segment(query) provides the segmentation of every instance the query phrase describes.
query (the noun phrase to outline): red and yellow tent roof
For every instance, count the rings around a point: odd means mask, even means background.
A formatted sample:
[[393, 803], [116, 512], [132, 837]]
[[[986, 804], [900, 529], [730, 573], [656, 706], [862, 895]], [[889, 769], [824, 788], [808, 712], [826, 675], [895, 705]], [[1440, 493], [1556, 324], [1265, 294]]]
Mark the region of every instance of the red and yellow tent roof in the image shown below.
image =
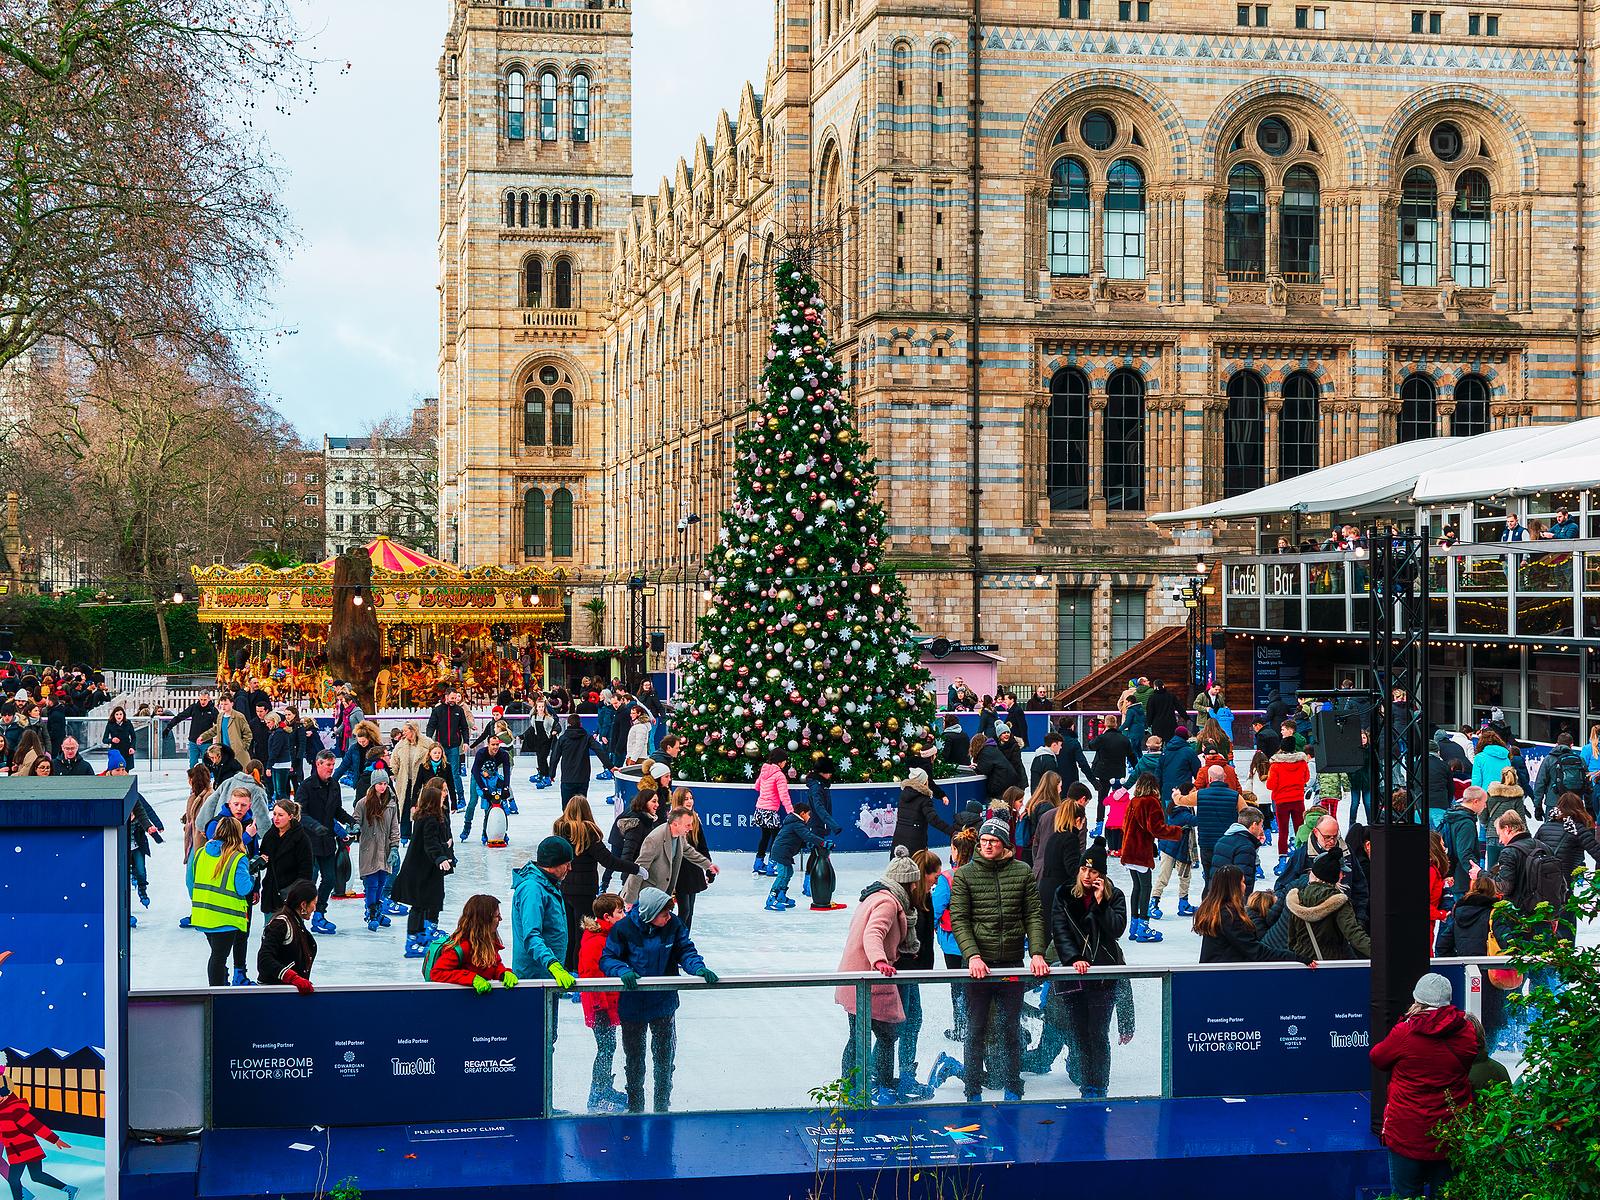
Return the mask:
[[[365, 547], [374, 567], [398, 574], [407, 574], [432, 568], [455, 569], [442, 561], [399, 543], [384, 535], [379, 535]], [[330, 557], [316, 565], [331, 570], [335, 564], [335, 559]]]

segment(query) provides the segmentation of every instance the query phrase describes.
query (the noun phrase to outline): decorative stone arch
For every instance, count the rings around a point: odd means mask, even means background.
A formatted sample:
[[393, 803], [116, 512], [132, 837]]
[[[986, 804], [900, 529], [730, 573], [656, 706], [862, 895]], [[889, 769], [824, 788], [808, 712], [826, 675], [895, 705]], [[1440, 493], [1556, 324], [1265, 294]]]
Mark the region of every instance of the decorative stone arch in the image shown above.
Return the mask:
[[1147, 402], [1161, 393], [1161, 373], [1159, 360], [1142, 353], [1103, 351], [1097, 347], [1064, 347], [1056, 354], [1043, 358], [1038, 386], [1047, 392], [1056, 373], [1063, 368], [1076, 368], [1087, 378], [1091, 393], [1091, 405], [1098, 398], [1103, 400], [1104, 391], [1110, 376], [1123, 369], [1132, 370], [1142, 378]]
[[1332, 398], [1335, 392], [1334, 378], [1321, 361], [1306, 356], [1294, 357], [1275, 356], [1270, 358], [1249, 356], [1227, 358], [1219, 362], [1217, 374], [1218, 395], [1225, 396], [1230, 382], [1234, 375], [1247, 371], [1255, 373], [1263, 380], [1269, 404], [1281, 398], [1281, 389], [1289, 377], [1296, 374], [1306, 374], [1317, 382], [1319, 398]]
[[1031, 176], [1039, 172], [1041, 155], [1048, 152], [1047, 134], [1052, 133], [1065, 113], [1097, 102], [1115, 107], [1120, 98], [1125, 112], [1130, 109], [1143, 113], [1151, 129], [1145, 147], [1160, 169], [1158, 176], [1172, 181], [1188, 174], [1188, 137], [1181, 114], [1164, 92], [1138, 75], [1112, 70], [1081, 71], [1060, 80], [1042, 94], [1025, 120], [1019, 141], [1020, 173]]
[[1282, 76], [1274, 76], [1253, 82], [1228, 95], [1212, 114], [1201, 137], [1199, 152], [1199, 176], [1214, 181], [1218, 159], [1224, 154], [1223, 137], [1238, 116], [1248, 109], [1277, 102], [1293, 108], [1297, 116], [1322, 129], [1325, 143], [1322, 147], [1323, 159], [1330, 164], [1344, 163], [1347, 185], [1360, 187], [1365, 181], [1367, 156], [1365, 143], [1358, 124], [1334, 94], [1306, 79]]
[[[1533, 137], [1521, 115], [1497, 94], [1464, 82], [1434, 86], [1414, 93], [1396, 108], [1379, 136], [1374, 164], [1374, 185], [1383, 189], [1394, 186], [1394, 165], [1403, 152], [1405, 137], [1419, 118], [1437, 119], [1452, 116], [1471, 125], [1473, 129], [1489, 138], [1497, 151], [1494, 157], [1502, 172], [1500, 183], [1509, 190], [1528, 192], [1538, 189], [1538, 156]], [[1514, 165], [1514, 176], [1509, 178], [1503, 173]]]
[[[577, 358], [560, 349], [551, 348], [533, 351], [523, 357], [507, 378], [512, 382], [509, 402], [504, 405], [507, 440], [504, 444], [526, 450], [523, 433], [523, 397], [528, 388], [537, 384], [537, 370], [552, 364], [570, 376], [573, 396], [573, 417], [574, 445], [582, 444], [583, 414], [600, 397], [593, 378]], [[550, 446], [549, 434], [554, 392], [561, 385], [542, 385], [547, 393], [545, 417], [546, 427], [546, 448]]]

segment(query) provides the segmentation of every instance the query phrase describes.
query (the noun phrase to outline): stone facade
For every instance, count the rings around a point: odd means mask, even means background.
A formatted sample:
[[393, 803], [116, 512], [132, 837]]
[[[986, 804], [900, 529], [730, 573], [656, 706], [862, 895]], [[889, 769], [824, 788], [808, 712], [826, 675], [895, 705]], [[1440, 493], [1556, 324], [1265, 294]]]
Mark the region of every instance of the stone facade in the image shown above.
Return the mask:
[[[786, 245], [821, 242], [835, 342], [850, 372], [860, 422], [876, 453], [894, 547], [926, 631], [1000, 644], [1004, 679], [1050, 682], [1061, 654], [1055, 594], [1144, 588], [1149, 629], [1183, 620], [1170, 594], [1222, 531], [1158, 532], [1145, 518], [1350, 457], [1407, 436], [1568, 419], [1589, 410], [1581, 374], [1590, 279], [1580, 251], [1586, 191], [1584, 14], [1538, 6], [1416, 9], [1308, 3], [1171, 5], [1153, 0], [776, 0], [773, 51], [759, 92], [749, 86], [651, 196], [630, 195], [628, 4], [570, 0], [532, 9], [458, 0], [440, 69], [442, 105], [441, 358], [442, 542], [463, 561], [521, 562], [535, 549], [607, 596], [610, 641], [628, 641], [626, 580], [659, 582], [646, 622], [681, 640], [699, 600], [700, 563], [732, 487], [731, 452], [763, 360], [773, 267]], [[521, 437], [529, 381], [550, 366], [574, 391], [570, 445]], [[510, 138], [511, 71], [555, 74], [555, 139]], [[595, 197], [593, 225], [523, 221], [522, 193]], [[569, 257], [580, 283], [561, 297], [526, 287], [527, 256]], [[570, 493], [570, 538], [523, 536], [531, 490], [548, 518], [558, 488]], [[569, 137], [575, 73], [589, 78], [589, 141]], [[1096, 620], [1094, 662], [1111, 657], [1111, 631]]]

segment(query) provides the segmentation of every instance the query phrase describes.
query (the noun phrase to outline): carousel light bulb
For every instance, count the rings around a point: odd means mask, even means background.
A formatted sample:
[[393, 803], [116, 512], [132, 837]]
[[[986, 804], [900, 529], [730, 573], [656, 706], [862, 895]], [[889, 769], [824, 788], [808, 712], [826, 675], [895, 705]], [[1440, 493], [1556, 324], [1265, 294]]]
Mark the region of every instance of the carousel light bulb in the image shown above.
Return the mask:
[[364, 601], [362, 595], [358, 592], [352, 599], [352, 604], [357, 607], [363, 606]]

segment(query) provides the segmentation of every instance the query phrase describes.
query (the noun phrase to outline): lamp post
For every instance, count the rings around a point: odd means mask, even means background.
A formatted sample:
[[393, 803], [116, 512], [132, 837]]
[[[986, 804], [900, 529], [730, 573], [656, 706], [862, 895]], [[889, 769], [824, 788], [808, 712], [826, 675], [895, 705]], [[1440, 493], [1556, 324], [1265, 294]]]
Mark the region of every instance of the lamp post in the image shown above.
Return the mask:
[[1204, 559], [1196, 557], [1193, 574], [1184, 586], [1174, 592], [1174, 598], [1188, 610], [1188, 648], [1191, 695], [1208, 685], [1206, 643], [1208, 631], [1205, 597], [1215, 590], [1207, 583], [1209, 569]]
[[680, 597], [679, 642], [693, 640], [689, 635], [693, 629], [693, 622], [688, 616], [688, 608], [691, 601], [687, 552], [687, 546], [690, 530], [702, 520], [698, 513], [688, 513], [679, 519], [677, 526], [680, 542], [680, 577], [679, 581]]

